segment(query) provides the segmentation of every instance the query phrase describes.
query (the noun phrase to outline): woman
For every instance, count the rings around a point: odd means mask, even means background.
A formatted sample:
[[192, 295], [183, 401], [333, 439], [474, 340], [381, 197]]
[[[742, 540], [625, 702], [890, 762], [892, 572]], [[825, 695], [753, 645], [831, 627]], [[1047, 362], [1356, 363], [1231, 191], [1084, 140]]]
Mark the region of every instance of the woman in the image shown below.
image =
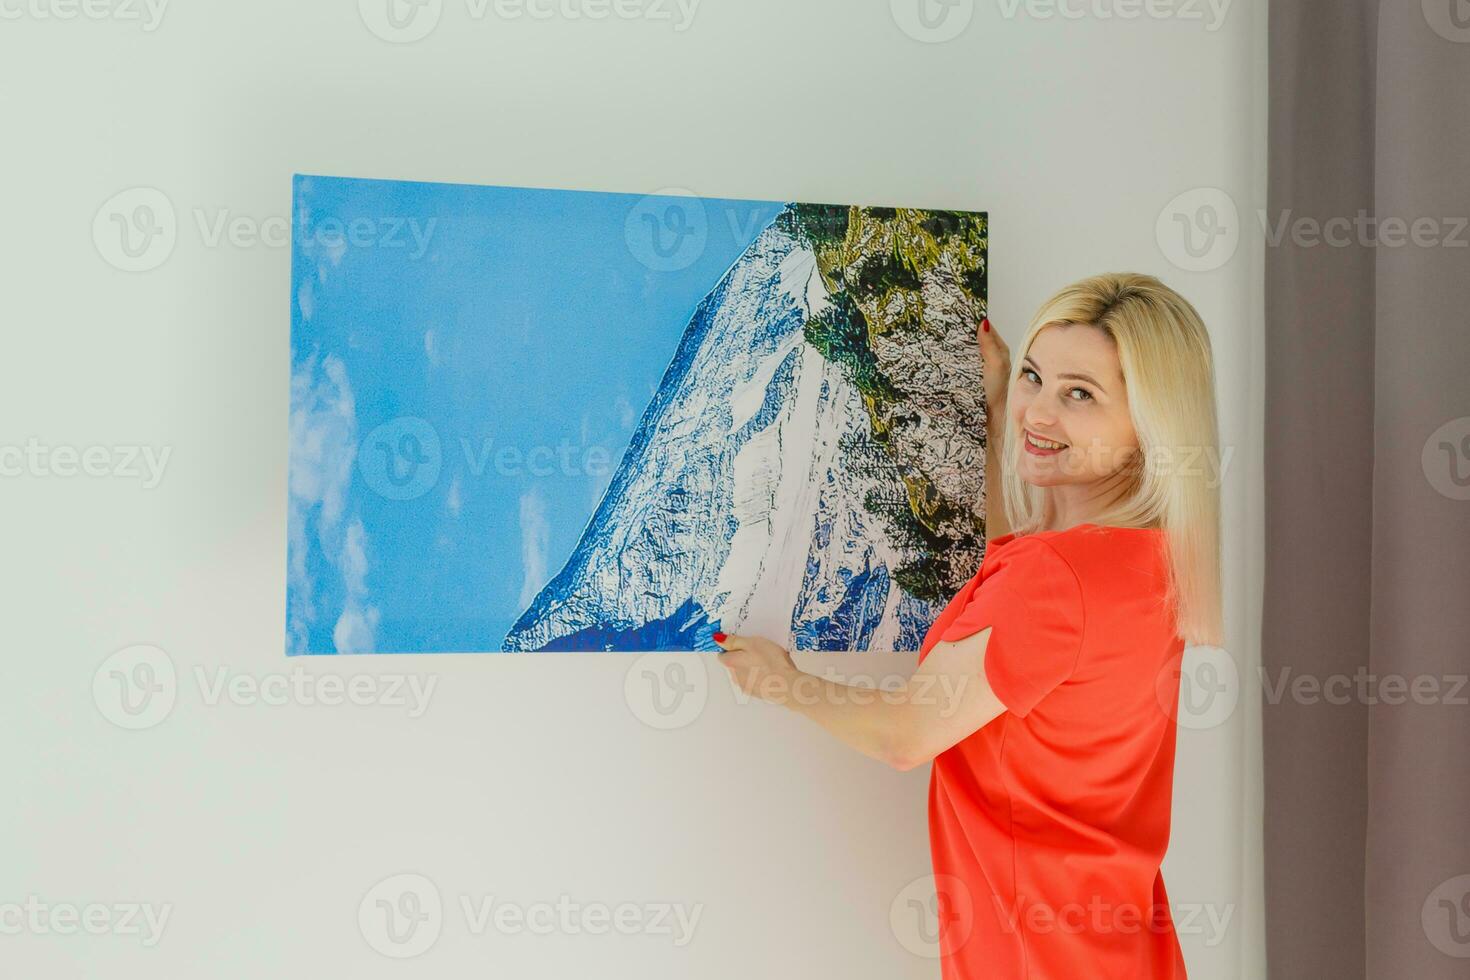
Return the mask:
[[1221, 645], [1218, 466], [1213, 367], [1208, 335], [1193, 306], [1157, 279], [1140, 274], [1105, 274], [1066, 287], [1042, 306], [1025, 335], [1017, 365], [986, 319], [978, 333], [992, 430], [986, 466], [990, 500], [983, 565], [940, 614], [921, 644], [917, 669], [904, 687], [881, 698], [852, 697], [841, 684], [798, 671], [787, 651], [764, 637], [715, 634], [722, 660], [740, 689], [803, 713], [852, 747], [903, 771], [933, 760], [928, 800], [931, 852], [940, 907], [940, 954], [945, 980], [1032, 978], [1036, 980], [1182, 980], [1186, 973], [1159, 867], [1168, 844], [1180, 661], [1185, 644]]

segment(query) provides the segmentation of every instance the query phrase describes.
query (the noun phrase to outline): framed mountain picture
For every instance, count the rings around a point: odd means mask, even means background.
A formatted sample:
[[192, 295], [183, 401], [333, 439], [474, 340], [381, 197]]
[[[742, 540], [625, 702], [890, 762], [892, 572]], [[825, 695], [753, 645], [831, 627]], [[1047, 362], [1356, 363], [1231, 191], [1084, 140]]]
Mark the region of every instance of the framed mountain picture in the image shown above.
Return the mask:
[[890, 206], [707, 198], [672, 189], [652, 195], [295, 175], [293, 186], [286, 643], [289, 654], [580, 651], [714, 651], [713, 631], [762, 634], [793, 650], [916, 650], [940, 609], [978, 569], [984, 546], [986, 416], [975, 328], [986, 312], [988, 226], [985, 212]]

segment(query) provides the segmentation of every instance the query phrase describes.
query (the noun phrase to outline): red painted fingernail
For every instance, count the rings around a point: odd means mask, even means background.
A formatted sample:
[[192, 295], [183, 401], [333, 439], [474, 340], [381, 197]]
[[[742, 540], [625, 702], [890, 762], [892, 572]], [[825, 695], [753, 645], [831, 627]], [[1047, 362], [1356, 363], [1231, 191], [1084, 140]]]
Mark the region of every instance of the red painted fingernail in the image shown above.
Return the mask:
[[982, 330], [989, 333], [990, 327], [988, 317], [982, 320]]
[[725, 633], [721, 632], [714, 632], [713, 637], [716, 642], [723, 643], [727, 637]]

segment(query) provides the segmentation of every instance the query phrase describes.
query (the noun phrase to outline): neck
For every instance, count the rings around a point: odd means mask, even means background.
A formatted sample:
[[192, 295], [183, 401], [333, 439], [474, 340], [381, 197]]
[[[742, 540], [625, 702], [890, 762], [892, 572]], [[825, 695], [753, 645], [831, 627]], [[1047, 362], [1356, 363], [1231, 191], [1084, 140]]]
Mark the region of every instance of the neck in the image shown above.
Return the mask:
[[1046, 488], [1043, 527], [1047, 530], [1063, 530], [1083, 523], [1103, 523], [1099, 520], [1128, 498], [1131, 488], [1123, 475], [1115, 474], [1088, 484], [1062, 485]]

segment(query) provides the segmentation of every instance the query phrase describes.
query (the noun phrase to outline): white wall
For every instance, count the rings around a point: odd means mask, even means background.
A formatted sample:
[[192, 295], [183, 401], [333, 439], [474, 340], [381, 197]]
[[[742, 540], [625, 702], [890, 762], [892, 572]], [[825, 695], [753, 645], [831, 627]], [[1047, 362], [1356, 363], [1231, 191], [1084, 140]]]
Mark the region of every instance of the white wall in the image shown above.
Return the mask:
[[[769, 705], [738, 705], [714, 663], [702, 713], [670, 732], [646, 725], [624, 691], [633, 656], [285, 660], [282, 656], [288, 330], [288, 249], [209, 242], [201, 229], [225, 212], [259, 223], [288, 214], [291, 172], [647, 192], [677, 185], [707, 195], [988, 209], [992, 215], [992, 317], [1013, 344], [1044, 295], [1081, 274], [1128, 268], [1158, 273], [1197, 303], [1215, 338], [1226, 445], [1230, 650], [1253, 677], [1258, 616], [1261, 275], [1254, 244], [1204, 272], [1176, 268], [1155, 230], [1169, 200], [1193, 188], [1222, 188], [1248, 217], [1264, 200], [1264, 8], [1241, 0], [1222, 19], [1191, 0], [1176, 17], [1045, 19], [1041, 4], [961, 0], [951, 16], [974, 15], [957, 39], [926, 43], [904, 32], [884, 1], [704, 0], [685, 29], [654, 17], [474, 19], [466, 0], [444, 0], [439, 27], [417, 43], [390, 44], [371, 33], [353, 3], [176, 3], [155, 23], [64, 14], [65, 0], [0, 5], [5, 146], [0, 446], [146, 446], [172, 453], [156, 488], [130, 476], [67, 477], [35, 467], [0, 479], [5, 649], [1, 903], [169, 905], [170, 917], [156, 946], [118, 926], [106, 935], [0, 934], [7, 974], [60, 977], [450, 976], [829, 977], [938, 977], [904, 914], [909, 883], [929, 873], [924, 770], [899, 775], [844, 749], [814, 727]], [[1228, 933], [1184, 935], [1192, 978], [1260, 976], [1255, 699], [1247, 697], [1217, 725], [1181, 731], [1173, 841], [1164, 870], [1172, 901], [1231, 911]], [[557, 901], [675, 903], [702, 909], [691, 943], [666, 935], [473, 934], [458, 900]], [[300, 668], [312, 675], [406, 673], [438, 685], [421, 718], [394, 707], [209, 703], [195, 669], [263, 679]], [[379, 955], [358, 929], [358, 904], [379, 880], [407, 871], [428, 876], [446, 903], [439, 940], [416, 960]], [[178, 214], [178, 243], [161, 267], [129, 274], [104, 261], [91, 227], [112, 195], [142, 185], [163, 191]], [[176, 667], [179, 687], [171, 714], [150, 728], [123, 731], [94, 702], [93, 675], [114, 650], [156, 644]], [[908, 671], [912, 656], [804, 658], [875, 675]], [[679, 14], [672, 2], [626, 0], [623, 9]], [[696, 679], [706, 661], [682, 657]]]

